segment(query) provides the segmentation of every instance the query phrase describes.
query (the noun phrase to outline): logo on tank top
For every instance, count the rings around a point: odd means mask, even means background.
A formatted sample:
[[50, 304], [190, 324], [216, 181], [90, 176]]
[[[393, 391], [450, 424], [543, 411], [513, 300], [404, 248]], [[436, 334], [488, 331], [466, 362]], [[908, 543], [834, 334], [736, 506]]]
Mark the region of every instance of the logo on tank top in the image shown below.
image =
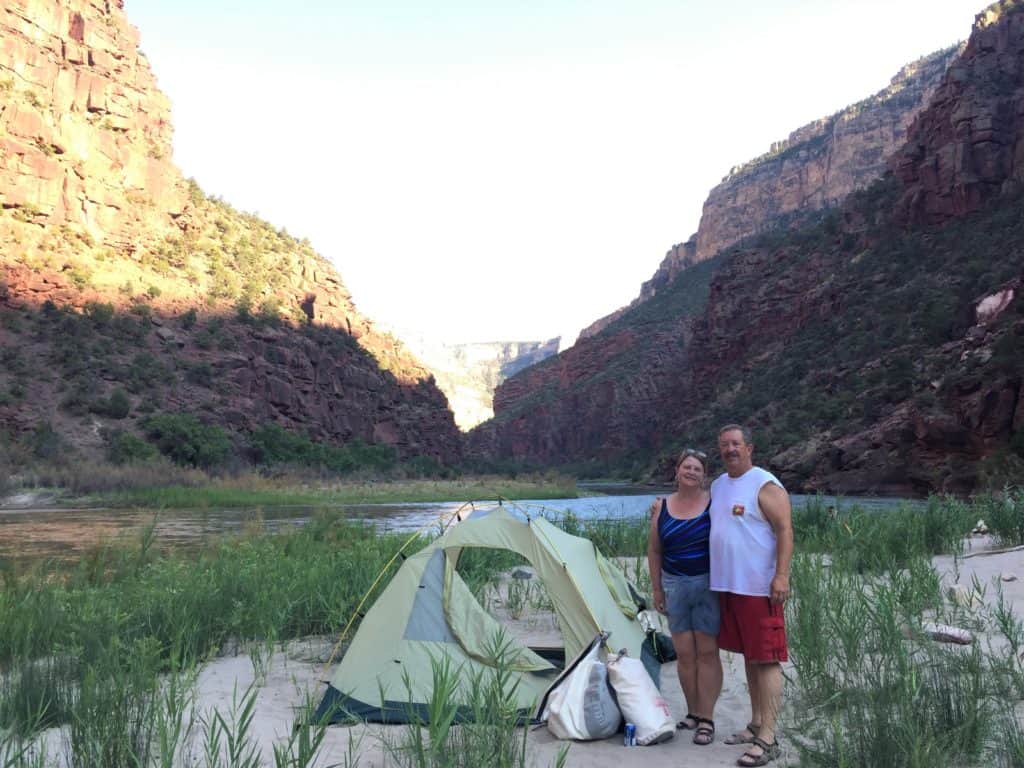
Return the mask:
[[744, 505], [740, 504], [734, 504], [732, 508], [732, 514], [735, 516], [741, 516], [745, 514], [745, 509]]

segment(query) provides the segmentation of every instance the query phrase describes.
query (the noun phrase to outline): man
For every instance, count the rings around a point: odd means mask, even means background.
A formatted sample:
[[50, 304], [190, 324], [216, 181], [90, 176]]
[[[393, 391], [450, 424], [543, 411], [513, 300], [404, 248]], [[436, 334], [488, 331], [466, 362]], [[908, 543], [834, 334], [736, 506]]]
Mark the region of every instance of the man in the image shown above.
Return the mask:
[[789, 577], [793, 546], [790, 498], [781, 484], [771, 473], [752, 464], [753, 444], [749, 429], [731, 423], [719, 431], [718, 447], [726, 470], [711, 486], [710, 589], [720, 593], [721, 613], [719, 648], [743, 654], [751, 704], [752, 719], [744, 730], [726, 739], [725, 743], [751, 745], [736, 763], [741, 766], [762, 766], [775, 759], [780, 753], [775, 734], [776, 719], [781, 706], [783, 679], [781, 663], [788, 659], [782, 608], [789, 594]]

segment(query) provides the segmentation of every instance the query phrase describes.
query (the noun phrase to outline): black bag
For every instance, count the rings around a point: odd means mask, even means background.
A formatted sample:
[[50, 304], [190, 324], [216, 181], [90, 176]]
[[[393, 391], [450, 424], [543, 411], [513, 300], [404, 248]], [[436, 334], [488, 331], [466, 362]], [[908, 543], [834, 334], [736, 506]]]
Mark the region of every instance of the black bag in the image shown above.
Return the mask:
[[649, 651], [650, 655], [660, 663], [664, 663], [676, 660], [677, 656], [670, 636], [664, 634], [653, 629], [647, 632], [643, 645], [644, 649]]

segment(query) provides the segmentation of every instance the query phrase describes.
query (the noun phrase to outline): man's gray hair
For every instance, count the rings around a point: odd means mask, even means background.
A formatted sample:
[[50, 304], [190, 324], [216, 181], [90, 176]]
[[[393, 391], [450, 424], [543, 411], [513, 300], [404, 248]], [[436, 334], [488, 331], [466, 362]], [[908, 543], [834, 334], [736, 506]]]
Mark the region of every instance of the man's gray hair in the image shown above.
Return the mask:
[[727, 424], [720, 429], [718, 434], [720, 436], [726, 432], [731, 431], [740, 431], [746, 445], [753, 445], [752, 434], [750, 429], [745, 426], [737, 424]]

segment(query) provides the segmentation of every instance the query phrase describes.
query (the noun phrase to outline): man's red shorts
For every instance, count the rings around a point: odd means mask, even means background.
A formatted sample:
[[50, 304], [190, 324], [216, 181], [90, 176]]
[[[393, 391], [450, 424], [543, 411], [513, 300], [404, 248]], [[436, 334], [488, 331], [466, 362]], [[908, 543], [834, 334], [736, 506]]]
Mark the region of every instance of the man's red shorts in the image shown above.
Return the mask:
[[769, 597], [749, 596], [725, 592], [719, 593], [721, 620], [718, 641], [720, 649], [743, 654], [746, 661], [765, 663], [788, 661], [788, 656], [783, 607], [770, 601]]

